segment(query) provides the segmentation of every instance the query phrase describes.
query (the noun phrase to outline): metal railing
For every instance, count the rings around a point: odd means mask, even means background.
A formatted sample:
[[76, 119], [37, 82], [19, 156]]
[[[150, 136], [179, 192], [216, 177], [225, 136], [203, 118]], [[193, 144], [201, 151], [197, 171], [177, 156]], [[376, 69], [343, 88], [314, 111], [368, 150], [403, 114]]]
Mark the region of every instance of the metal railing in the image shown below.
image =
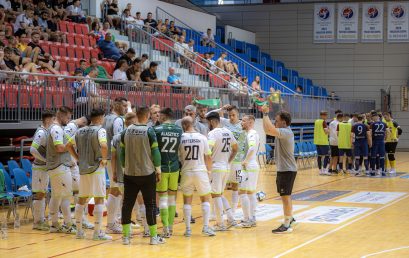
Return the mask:
[[[134, 106], [149, 106], [153, 104], [158, 104], [162, 107], [169, 107], [174, 110], [177, 118], [181, 117], [185, 106], [191, 104], [194, 99], [220, 98], [223, 104], [230, 104], [238, 106], [241, 113], [253, 114], [257, 117], [261, 116], [260, 108], [254, 102], [251, 96], [244, 94], [232, 89], [226, 88], [195, 87], [189, 84], [179, 85], [172, 85], [164, 83], [148, 83], [136, 81], [119, 81], [67, 76], [60, 76], [45, 74], [32, 74], [1, 71], [2, 79], [0, 86], [0, 123], [28, 121], [40, 121], [43, 109], [55, 109], [62, 106], [67, 106], [73, 108], [73, 117], [78, 117], [88, 114], [92, 108], [100, 107], [109, 112], [113, 100], [118, 97], [126, 97]], [[271, 108], [271, 115], [280, 110], [290, 111], [294, 119], [315, 119], [321, 110], [328, 110], [332, 115], [336, 109], [340, 109], [347, 113], [358, 112], [366, 112], [375, 108], [375, 101], [356, 101], [352, 100], [344, 101], [330, 100], [332, 99], [280, 93], [275, 102], [270, 104]], [[84, 91], [75, 89], [76, 82], [84, 86]], [[40, 81], [31, 81], [32, 76], [38, 76]], [[29, 79], [22, 79], [20, 75], [29, 75]]]
[[[227, 58], [237, 64], [238, 69], [240, 74], [249, 78], [250, 83], [256, 76], [260, 76], [260, 85], [264, 85], [264, 88], [272, 87], [277, 90], [287, 93], [295, 93], [295, 87], [293, 90], [280, 81], [266, 73], [263, 68], [261, 64], [259, 68], [243, 58], [247, 58], [247, 57], [239, 55], [218, 43], [214, 42], [215, 48], [210, 48], [205, 52], [214, 51], [217, 57], [223, 52], [228, 54]], [[196, 41], [194, 42], [200, 43], [202, 34], [198, 32], [190, 26], [185, 23], [173, 15], [159, 7], [156, 7], [156, 18], [164, 20], [169, 19], [170, 21], [174, 21], [176, 26], [180, 27], [185, 30], [186, 34], [186, 40], [192, 39]], [[206, 50], [206, 47], [200, 47], [200, 49]], [[263, 70], [259, 69], [262, 68]]]

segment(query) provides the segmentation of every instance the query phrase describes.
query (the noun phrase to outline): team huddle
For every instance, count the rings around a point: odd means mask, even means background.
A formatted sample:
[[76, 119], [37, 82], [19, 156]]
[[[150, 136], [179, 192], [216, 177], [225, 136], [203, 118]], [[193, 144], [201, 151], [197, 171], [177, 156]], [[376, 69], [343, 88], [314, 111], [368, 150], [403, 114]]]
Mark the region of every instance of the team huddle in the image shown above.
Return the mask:
[[328, 124], [327, 123], [328, 114], [325, 110], [320, 113], [320, 119], [315, 120], [314, 129], [314, 143], [317, 147], [317, 161], [320, 175], [329, 175], [338, 174], [339, 170], [343, 172], [359, 176], [386, 176], [388, 173], [392, 175], [396, 173], [396, 162], [395, 153], [399, 137], [402, 133], [402, 130], [398, 124], [391, 116], [390, 112], [379, 113], [375, 111], [365, 114], [354, 114], [350, 117], [337, 109], [335, 119]]
[[[125, 98], [118, 98], [113, 102], [111, 113], [105, 117], [104, 110], [96, 109], [92, 110], [89, 117], [84, 117], [71, 121], [72, 110], [62, 106], [56, 113], [45, 110], [42, 116], [42, 126], [37, 129], [30, 151], [34, 157], [32, 190], [36, 194], [33, 206], [34, 222], [33, 229], [61, 233], [75, 234], [78, 240], [86, 237], [84, 229], [94, 229], [92, 240], [109, 240], [113, 238], [108, 234], [122, 234], [123, 244], [130, 245], [133, 227], [132, 214], [135, 209], [143, 224], [143, 237], [150, 237], [150, 245], [165, 244], [164, 238], [170, 238], [173, 233], [174, 219], [176, 215], [176, 196], [179, 188], [183, 194], [183, 217], [185, 225], [184, 236], [188, 237], [192, 235], [191, 223], [192, 219], [192, 197], [195, 191], [200, 196], [203, 221], [202, 235], [215, 236], [217, 231], [226, 231], [233, 227], [248, 228], [256, 226], [256, 218], [255, 213], [257, 204], [256, 189], [260, 169], [257, 158], [260, 137], [254, 129], [255, 117], [245, 114], [240, 121], [238, 108], [227, 105], [220, 109], [207, 112], [207, 108], [190, 105], [186, 107], [184, 117], [172, 124], [174, 114], [170, 108], [159, 109], [158, 105], [151, 108], [143, 107], [133, 110]], [[45, 218], [45, 197], [50, 183], [51, 187], [51, 197], [49, 205], [50, 226]], [[94, 199], [93, 215], [95, 220], [94, 225], [87, 220], [86, 207], [90, 198]], [[240, 200], [243, 211], [243, 219], [238, 223], [233, 216]], [[163, 233], [158, 235], [156, 216], [158, 207], [163, 227]], [[224, 190], [229, 182], [232, 190], [231, 203], [224, 197]], [[107, 209], [107, 223], [106, 230], [102, 230], [102, 221], [105, 205]], [[70, 206], [72, 196], [75, 203], [75, 222], [72, 221]], [[58, 222], [60, 210], [64, 220], [63, 225]], [[109, 177], [109, 186], [106, 185], [106, 169]], [[210, 227], [211, 216], [216, 222]], [[196, 108], [201, 109], [196, 118]], [[224, 118], [224, 112], [228, 113], [228, 119]], [[106, 204], [107, 186], [109, 190]]]

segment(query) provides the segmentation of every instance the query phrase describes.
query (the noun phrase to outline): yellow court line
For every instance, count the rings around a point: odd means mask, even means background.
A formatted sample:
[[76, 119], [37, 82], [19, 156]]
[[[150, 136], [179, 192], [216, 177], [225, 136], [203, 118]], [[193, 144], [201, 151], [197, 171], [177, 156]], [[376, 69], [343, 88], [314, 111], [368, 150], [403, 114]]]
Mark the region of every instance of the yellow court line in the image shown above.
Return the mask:
[[371, 215], [388, 207], [402, 200], [406, 199], [409, 195], [406, 194], [406, 195], [384, 206], [378, 208], [351, 221], [332, 230], [327, 232], [299, 245], [292, 248], [274, 257], [277, 258], [281, 257], [312, 243], [336, 232], [354, 223]]
[[404, 246], [402, 247], [401, 247], [385, 250], [378, 252], [369, 254], [361, 257], [361, 258], [365, 258], [373, 256], [380, 254], [387, 253], [391, 252], [405, 249], [409, 249], [409, 246]]

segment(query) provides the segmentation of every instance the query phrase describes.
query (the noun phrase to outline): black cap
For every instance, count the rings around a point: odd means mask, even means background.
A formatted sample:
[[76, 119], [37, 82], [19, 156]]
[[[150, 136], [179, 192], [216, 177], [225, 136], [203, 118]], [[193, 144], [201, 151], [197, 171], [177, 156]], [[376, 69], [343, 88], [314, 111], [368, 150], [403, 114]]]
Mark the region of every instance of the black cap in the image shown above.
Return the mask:
[[220, 116], [218, 112], [210, 112], [206, 117], [207, 120], [214, 119], [219, 119], [220, 121]]

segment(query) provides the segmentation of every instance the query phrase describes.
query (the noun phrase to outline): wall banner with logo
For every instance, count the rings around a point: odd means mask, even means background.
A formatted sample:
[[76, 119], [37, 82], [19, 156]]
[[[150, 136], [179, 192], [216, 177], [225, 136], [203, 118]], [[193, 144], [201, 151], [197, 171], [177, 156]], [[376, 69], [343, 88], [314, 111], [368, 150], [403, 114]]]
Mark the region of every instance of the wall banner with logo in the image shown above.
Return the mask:
[[340, 3], [336, 6], [338, 7], [337, 11], [338, 15], [337, 30], [337, 42], [342, 43], [358, 43], [358, 23], [359, 3]]
[[388, 38], [387, 36], [389, 42], [409, 42], [409, 16], [408, 12], [409, 3], [405, 2], [388, 2], [387, 18], [388, 24]]
[[331, 43], [335, 42], [335, 4], [315, 4], [314, 9], [314, 43]]
[[361, 42], [383, 42], [383, 15], [384, 3], [362, 3], [362, 35]]

